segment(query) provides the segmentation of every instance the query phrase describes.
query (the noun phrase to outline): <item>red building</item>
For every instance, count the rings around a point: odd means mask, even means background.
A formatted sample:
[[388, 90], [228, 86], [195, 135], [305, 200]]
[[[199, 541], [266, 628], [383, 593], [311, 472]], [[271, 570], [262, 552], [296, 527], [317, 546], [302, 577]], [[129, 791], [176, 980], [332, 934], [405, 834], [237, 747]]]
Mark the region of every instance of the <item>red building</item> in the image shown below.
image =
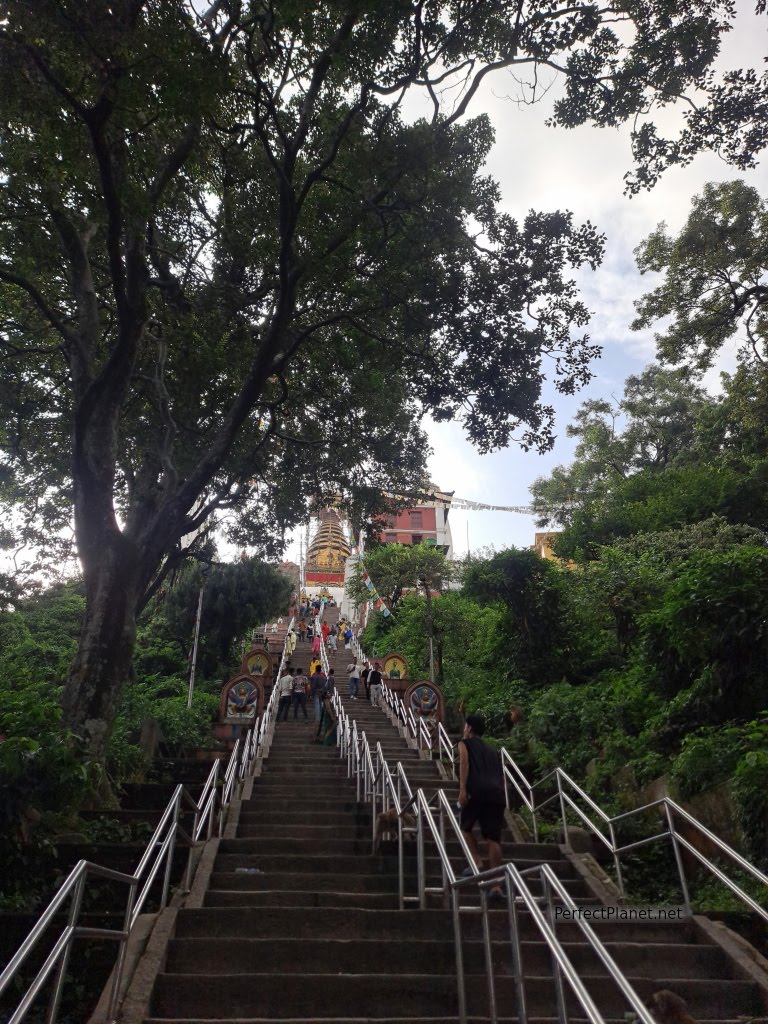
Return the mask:
[[441, 492], [430, 483], [431, 495], [408, 508], [386, 517], [384, 527], [378, 538], [383, 543], [395, 543], [407, 545], [415, 545], [423, 543], [440, 547], [450, 556], [452, 552], [452, 543], [448, 515], [452, 492]]

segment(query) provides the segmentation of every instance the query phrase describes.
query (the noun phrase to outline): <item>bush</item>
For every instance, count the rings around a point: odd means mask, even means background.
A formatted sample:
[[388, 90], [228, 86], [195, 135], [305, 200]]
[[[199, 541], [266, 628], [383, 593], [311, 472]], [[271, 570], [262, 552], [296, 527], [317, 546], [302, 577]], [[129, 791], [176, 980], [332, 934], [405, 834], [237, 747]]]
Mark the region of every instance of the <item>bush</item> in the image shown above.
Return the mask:
[[677, 784], [682, 798], [687, 798], [721, 783], [730, 778], [734, 771], [743, 748], [738, 730], [726, 730], [716, 727], [706, 727], [683, 738], [682, 749], [672, 764], [671, 773]]

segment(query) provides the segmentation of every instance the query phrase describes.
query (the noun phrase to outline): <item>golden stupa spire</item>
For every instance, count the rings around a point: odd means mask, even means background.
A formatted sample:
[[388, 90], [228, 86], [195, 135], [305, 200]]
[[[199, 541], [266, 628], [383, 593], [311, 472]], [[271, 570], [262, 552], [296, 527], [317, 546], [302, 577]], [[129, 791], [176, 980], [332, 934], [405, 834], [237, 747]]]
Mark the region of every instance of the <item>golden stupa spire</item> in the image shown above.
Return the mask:
[[308, 549], [305, 575], [307, 583], [322, 583], [343, 584], [345, 564], [351, 550], [345, 538], [338, 512], [332, 508], [322, 508], [318, 515], [320, 524]]

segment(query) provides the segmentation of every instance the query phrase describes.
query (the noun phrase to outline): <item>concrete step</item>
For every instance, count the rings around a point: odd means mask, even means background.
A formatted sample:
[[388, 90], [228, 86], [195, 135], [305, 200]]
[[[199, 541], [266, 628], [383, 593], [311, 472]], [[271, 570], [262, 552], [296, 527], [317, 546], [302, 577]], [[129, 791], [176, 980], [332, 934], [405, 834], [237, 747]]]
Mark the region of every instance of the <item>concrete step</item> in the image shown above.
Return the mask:
[[287, 908], [313, 912], [322, 907], [324, 914], [332, 909], [349, 908], [350, 912], [360, 909], [376, 912], [383, 910], [391, 910], [397, 906], [397, 895], [392, 892], [370, 892], [298, 891], [290, 889], [269, 889], [261, 891], [223, 890], [209, 889], [205, 896], [205, 910], [237, 908], [236, 912], [240, 917], [250, 908]]
[[[219, 855], [226, 853], [254, 853], [262, 855], [324, 856], [367, 856], [371, 854], [372, 836], [370, 827], [352, 830], [353, 835], [339, 835], [338, 829], [329, 829], [320, 835], [307, 835], [305, 829], [297, 829], [289, 832], [285, 829], [275, 836], [266, 836], [247, 826], [238, 829], [238, 838], [234, 840], [224, 840], [219, 847]], [[415, 865], [415, 838], [406, 836], [405, 854], [410, 865]], [[551, 862], [556, 872], [560, 874], [574, 872], [569, 861], [559, 858]], [[397, 856], [397, 846], [394, 840], [381, 844], [381, 853], [386, 856]], [[504, 858], [515, 862], [521, 869], [535, 866], [542, 861], [511, 858]], [[458, 840], [448, 843], [448, 854], [453, 858], [462, 856]], [[436, 857], [427, 845], [428, 855]]]
[[381, 893], [396, 892], [398, 887], [398, 876], [394, 874], [367, 874], [357, 873], [351, 876], [347, 873], [326, 871], [321, 874], [309, 872], [263, 872], [259, 874], [214, 871], [211, 878], [211, 887], [218, 890], [241, 891], [263, 891], [271, 888], [296, 891], [322, 891], [355, 893], [368, 892], [377, 892]]
[[[312, 1015], [318, 1021], [354, 1016], [361, 1006], [375, 1006], [379, 1017], [408, 1015], [442, 1015], [444, 1020], [455, 1019], [456, 1007], [455, 977], [451, 974], [347, 974], [310, 972], [303, 968], [299, 985], [296, 972], [207, 975], [200, 973], [158, 975], [150, 1011], [156, 1017], [189, 1017], [193, 1014], [217, 1020], [232, 1020], [250, 1016], [272, 1017], [276, 1020]], [[662, 973], [655, 978], [637, 979], [634, 988], [647, 1001], [655, 991], [672, 986], [686, 1000], [691, 1014], [726, 1017], [741, 1013], [754, 1014], [760, 1011], [756, 984], [730, 980], [676, 980]], [[583, 982], [602, 1012], [621, 1014], [627, 1005], [611, 979], [587, 976]], [[529, 1013], [551, 1015], [555, 990], [551, 978], [530, 976], [525, 980]], [[488, 1013], [485, 976], [468, 974], [466, 980], [469, 1013]], [[509, 1013], [516, 1007], [516, 982], [508, 976], [496, 981], [496, 999]], [[569, 992], [565, 999], [571, 1012], [576, 1010], [576, 1001]]]
[[[309, 936], [278, 937], [178, 938], [170, 943], [166, 967], [167, 973], [191, 973], [204, 962], [208, 974], [229, 974], [235, 962], [240, 972], [282, 973], [286, 963], [311, 963], [316, 949], [316, 938]], [[455, 948], [452, 935], [423, 939], [341, 938], [324, 938], [323, 955], [338, 974], [406, 974], [423, 973], [425, 963], [437, 974], [450, 974], [455, 968]], [[723, 952], [714, 946], [623, 943], [608, 943], [606, 948], [630, 979], [656, 977], [662, 962], [668, 977], [678, 979], [694, 979], [698, 976], [729, 977], [729, 967]], [[522, 960], [527, 975], [549, 976], [552, 971], [552, 958], [546, 942], [522, 942]], [[593, 949], [584, 943], [563, 943], [566, 953], [577, 971], [596, 976], [608, 974]], [[478, 938], [463, 943], [464, 970], [471, 974], [481, 974], [485, 969], [484, 943]], [[514, 973], [509, 942], [495, 941], [493, 945], [494, 967], [498, 977]]]
[[284, 810], [287, 821], [291, 816], [303, 818], [306, 813], [317, 812], [328, 812], [359, 813], [354, 789], [350, 789], [347, 793], [342, 792], [333, 799], [328, 792], [284, 794], [279, 791], [273, 793], [263, 792], [249, 800], [243, 802], [243, 807], [250, 802], [251, 811], [261, 818], [261, 812]]
[[[370, 829], [371, 825], [370, 811], [360, 811], [354, 803], [340, 805], [336, 802], [331, 802], [330, 806], [317, 809], [316, 802], [311, 802], [300, 812], [293, 806], [291, 813], [284, 812], [285, 802], [274, 800], [269, 802], [263, 801], [258, 811], [254, 809], [241, 811], [240, 828], [247, 824], [277, 826], [284, 825], [286, 829], [298, 827], [305, 823], [308, 827], [319, 827], [348, 826], [352, 824]], [[244, 801], [243, 808], [249, 807], [249, 803]]]
[[[354, 872], [355, 880], [370, 882], [379, 879], [397, 878], [397, 858], [361, 857], [311, 857], [239, 855], [218, 855], [213, 869], [218, 888], [245, 888], [262, 889], [268, 886], [286, 888], [296, 885], [301, 888], [311, 888], [316, 884], [336, 884], [337, 879], [341, 892], [345, 889], [340, 879]], [[584, 882], [578, 878], [562, 877], [561, 883], [573, 898], [585, 900], [591, 895]], [[426, 869], [426, 884], [433, 886], [440, 884], [442, 874], [439, 859], [433, 858], [428, 861]], [[415, 891], [415, 861], [405, 873], [406, 889]], [[528, 885], [535, 896], [543, 895], [542, 883], [537, 879], [530, 879]], [[468, 894], [467, 901], [474, 901], [474, 894]], [[221, 883], [224, 876], [231, 879], [229, 883]]]
[[[125, 783], [121, 786], [119, 794], [120, 804], [123, 809], [148, 810], [165, 809], [175, 790], [177, 784], [169, 783]], [[197, 800], [203, 788], [203, 784], [197, 784], [187, 787], [189, 792], [193, 799]]]
[[[235, 909], [210, 907], [180, 910], [177, 920], [176, 936], [189, 938], [242, 937], [278, 938], [287, 937], [314, 937], [319, 941], [336, 938], [429, 939], [439, 936], [452, 937], [452, 915], [449, 910], [433, 909], [422, 911], [415, 909], [398, 910], [391, 904], [388, 910], [373, 910], [361, 907], [325, 909], [321, 915], [311, 908], [295, 908]], [[595, 921], [591, 925], [603, 942], [613, 942], [689, 945], [699, 948], [718, 948], [701, 940], [701, 935], [690, 922], [635, 922]], [[584, 938], [576, 923], [562, 922], [557, 925], [557, 934], [564, 942], [585, 943]], [[492, 910], [489, 915], [493, 934], [499, 937], [508, 937], [508, 918], [505, 910]], [[519, 916], [522, 938], [527, 941], [539, 940], [540, 936], [528, 912], [521, 909]], [[480, 916], [466, 914], [462, 919], [462, 935], [469, 938], [482, 936]]]

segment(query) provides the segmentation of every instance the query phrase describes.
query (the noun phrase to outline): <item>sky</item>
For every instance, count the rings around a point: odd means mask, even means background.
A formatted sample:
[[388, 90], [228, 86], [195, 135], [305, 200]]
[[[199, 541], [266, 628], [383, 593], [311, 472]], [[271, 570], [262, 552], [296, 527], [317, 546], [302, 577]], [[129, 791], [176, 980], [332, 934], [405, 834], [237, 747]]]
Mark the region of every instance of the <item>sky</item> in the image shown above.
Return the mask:
[[[537, 106], [521, 107], [507, 97], [516, 90], [508, 72], [500, 72], [489, 79], [472, 110], [488, 112], [497, 134], [486, 168], [501, 186], [503, 208], [520, 219], [530, 210], [571, 209], [577, 223], [588, 219], [607, 235], [605, 260], [597, 272], [579, 275], [583, 298], [594, 315], [588, 333], [604, 350], [593, 366], [594, 380], [572, 398], [551, 391], [546, 395], [556, 409], [556, 444], [545, 456], [515, 448], [480, 456], [464, 438], [459, 424], [427, 424], [432, 451], [428, 464], [431, 478], [442, 488], [467, 499], [502, 505], [524, 505], [530, 502], [529, 486], [535, 479], [570, 461], [575, 443], [564, 431], [579, 405], [588, 398], [620, 396], [624, 379], [653, 361], [655, 349], [652, 332], [632, 332], [629, 326], [635, 315], [633, 301], [653, 286], [653, 276], [638, 273], [632, 251], [663, 219], [673, 233], [683, 227], [692, 199], [706, 182], [742, 178], [768, 195], [768, 161], [751, 173], [738, 172], [710, 153], [699, 157], [688, 167], [667, 172], [653, 190], [630, 198], [623, 195], [623, 176], [632, 166], [628, 129], [616, 130], [581, 128], [569, 131], [546, 128], [545, 122], [557, 93], [556, 86]], [[450, 513], [455, 553], [460, 556], [467, 550], [467, 525], [470, 548], [524, 546], [534, 543], [534, 517], [520, 514], [454, 510]], [[760, 68], [768, 51], [768, 18], [753, 15], [754, 3], [738, 0], [735, 29], [725, 38], [721, 66]], [[719, 386], [719, 370], [733, 367], [733, 352], [728, 352], [704, 382], [714, 392]]]

